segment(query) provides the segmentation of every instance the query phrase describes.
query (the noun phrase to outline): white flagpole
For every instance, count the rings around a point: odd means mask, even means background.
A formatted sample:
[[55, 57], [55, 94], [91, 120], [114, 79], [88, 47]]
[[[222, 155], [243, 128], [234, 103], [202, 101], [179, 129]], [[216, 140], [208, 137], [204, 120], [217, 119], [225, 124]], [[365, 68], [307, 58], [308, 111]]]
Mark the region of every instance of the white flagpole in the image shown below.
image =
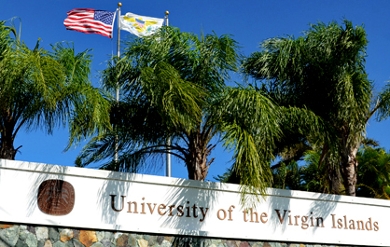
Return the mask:
[[[171, 177], [171, 154], [168, 152], [170, 152], [171, 140], [171, 139], [172, 138], [168, 137], [167, 142], [167, 146], [166, 163], [166, 175], [167, 177]], [[165, 18], [164, 16], [165, 21], [165, 25], [168, 26], [169, 26], [169, 21], [168, 17], [169, 15], [169, 11], [165, 11]]]
[[[117, 15], [117, 53], [118, 59], [120, 56], [120, 33], [119, 20], [121, 13], [121, 9], [122, 3], [120, 2], [118, 2]], [[118, 156], [119, 146], [118, 142], [119, 142], [117, 133], [115, 133], [115, 140], [114, 161], [116, 164], [117, 166], [118, 160]], [[116, 102], [119, 103], [119, 84], [117, 81], [116, 94]], [[116, 131], [116, 127], [114, 125], [114, 131]], [[118, 170], [119, 172], [119, 168], [118, 166]]]

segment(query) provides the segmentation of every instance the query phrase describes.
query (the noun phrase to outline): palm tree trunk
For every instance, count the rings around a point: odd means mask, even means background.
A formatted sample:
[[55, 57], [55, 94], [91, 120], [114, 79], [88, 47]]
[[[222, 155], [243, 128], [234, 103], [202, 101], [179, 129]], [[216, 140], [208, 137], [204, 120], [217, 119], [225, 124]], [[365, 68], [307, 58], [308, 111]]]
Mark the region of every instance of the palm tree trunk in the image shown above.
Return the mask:
[[2, 109], [2, 120], [0, 124], [0, 158], [14, 160], [15, 158], [17, 149], [14, 148], [14, 135], [13, 135], [15, 127], [15, 123], [12, 119], [12, 115], [9, 110], [6, 110]]
[[186, 164], [188, 172], [189, 179], [203, 181], [206, 177], [208, 173], [209, 163], [208, 165], [207, 159], [210, 152], [207, 147], [207, 143], [202, 137], [202, 135], [199, 131], [198, 133], [192, 134], [189, 139], [189, 153], [186, 157]]
[[188, 171], [189, 179], [203, 181], [206, 177], [208, 173], [208, 168], [206, 160], [204, 157], [204, 155], [200, 153], [195, 154], [196, 157], [190, 161], [187, 162], [187, 167]]
[[358, 162], [356, 157], [357, 155], [358, 148], [357, 147], [353, 147], [344, 154], [343, 161], [343, 170], [342, 168], [344, 183], [347, 195], [354, 196], [356, 196], [357, 173]]
[[330, 185], [329, 191], [327, 192], [324, 190], [324, 193], [328, 193], [338, 194], [342, 194], [344, 190], [342, 184], [343, 186], [343, 181], [341, 172], [339, 166], [336, 166], [328, 165], [328, 173], [330, 182], [329, 187]]
[[6, 132], [1, 134], [0, 147], [0, 158], [14, 160], [16, 155], [16, 150], [14, 147], [13, 142], [12, 133], [6, 133], [9, 131], [4, 131]]

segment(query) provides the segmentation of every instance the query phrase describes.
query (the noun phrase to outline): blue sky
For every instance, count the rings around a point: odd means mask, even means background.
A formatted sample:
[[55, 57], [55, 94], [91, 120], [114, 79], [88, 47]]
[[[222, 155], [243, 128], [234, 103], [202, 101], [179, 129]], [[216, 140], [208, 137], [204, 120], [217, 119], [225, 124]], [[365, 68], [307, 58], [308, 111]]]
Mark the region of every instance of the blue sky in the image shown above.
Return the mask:
[[[229, 34], [240, 44], [242, 53], [248, 55], [259, 50], [259, 43], [267, 38], [290, 35], [298, 37], [314, 23], [336, 21], [340, 23], [345, 19], [352, 21], [354, 25], [364, 25], [369, 42], [367, 52], [366, 69], [375, 86], [375, 91], [382, 89], [386, 82], [390, 80], [390, 1], [382, 0], [371, 1], [367, 0], [324, 0], [320, 1], [304, 0], [246, 0], [242, 1], [224, 0], [200, 0], [196, 1], [168, 0], [131, 1], [123, 0], [122, 5], [122, 14], [127, 12], [159, 18], [163, 18], [166, 10], [170, 11], [169, 24], [179, 28], [183, 31], [197, 34], [214, 32], [218, 35]], [[103, 70], [109, 57], [116, 52], [117, 34], [115, 30], [113, 39], [94, 34], [86, 34], [66, 30], [62, 22], [66, 17], [66, 12], [74, 8], [91, 8], [111, 11], [115, 11], [118, 2], [105, 0], [21, 0], [17, 1], [5, 0], [0, 0], [0, 20], [7, 20], [9, 25], [12, 18], [17, 29], [21, 21], [22, 25], [21, 39], [32, 48], [40, 37], [43, 48], [50, 49], [50, 44], [65, 41], [73, 43], [76, 51], [83, 51], [90, 48], [93, 56], [93, 62], [91, 80], [95, 85], [99, 85], [99, 71]], [[20, 132], [15, 142], [15, 147], [23, 145], [16, 157], [17, 160], [72, 166], [75, 158], [83, 144], [64, 152], [68, 137], [66, 129], [58, 129], [50, 136], [41, 130], [25, 131]], [[368, 127], [368, 136], [378, 141], [386, 150], [390, 150], [390, 120], [379, 122], [371, 120]], [[230, 156], [219, 147], [212, 155], [215, 159], [208, 176], [209, 181], [215, 176], [224, 172], [228, 165]], [[184, 178], [187, 176], [183, 165], [173, 162], [172, 176]], [[129, 33], [122, 31], [121, 36], [122, 40], [129, 38]], [[153, 174], [163, 175], [163, 163], [160, 170], [154, 170]], [[243, 82], [239, 76], [235, 76], [234, 81]]]

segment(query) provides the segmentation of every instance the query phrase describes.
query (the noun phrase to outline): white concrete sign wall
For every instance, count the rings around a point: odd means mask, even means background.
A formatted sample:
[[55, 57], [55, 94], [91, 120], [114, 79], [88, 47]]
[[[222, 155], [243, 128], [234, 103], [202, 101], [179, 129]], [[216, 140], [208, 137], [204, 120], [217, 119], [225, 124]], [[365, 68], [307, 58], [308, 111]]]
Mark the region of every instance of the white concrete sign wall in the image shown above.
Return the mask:
[[119, 173], [80, 168], [56, 166], [17, 161], [0, 160], [0, 221], [27, 224], [49, 225], [69, 227], [129, 231], [168, 234], [176, 234], [238, 239], [267, 240], [275, 241], [357, 245], [390, 246], [388, 235], [390, 231], [390, 201], [386, 200], [347, 197], [297, 191], [270, 189], [263, 201], [251, 206], [241, 206], [239, 186], [228, 184], [202, 182], [146, 175]]

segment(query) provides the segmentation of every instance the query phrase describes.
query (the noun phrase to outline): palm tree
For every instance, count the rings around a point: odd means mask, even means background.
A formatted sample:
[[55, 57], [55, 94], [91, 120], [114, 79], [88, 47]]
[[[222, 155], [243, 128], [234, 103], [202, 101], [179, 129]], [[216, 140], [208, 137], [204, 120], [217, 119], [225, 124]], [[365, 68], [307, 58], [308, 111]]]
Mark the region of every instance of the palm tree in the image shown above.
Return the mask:
[[315, 113], [323, 123], [323, 131], [315, 137], [300, 136], [296, 139], [298, 143], [303, 141], [312, 145], [314, 144], [321, 154], [320, 162], [326, 165], [331, 181], [330, 192], [341, 194], [356, 195], [357, 173], [357, 161], [356, 156], [360, 145], [364, 137], [367, 121], [375, 112], [379, 112], [381, 117], [387, 117], [389, 113], [389, 93], [385, 90], [378, 98], [377, 104], [371, 107], [370, 103], [372, 96], [372, 84], [367, 78], [364, 65], [365, 59], [365, 50], [367, 43], [366, 35], [363, 27], [353, 26], [351, 22], [345, 20], [343, 26], [333, 22], [328, 25], [321, 23], [314, 25], [301, 37], [273, 38], [262, 42], [262, 51], [253, 53], [243, 64], [244, 72], [256, 79], [260, 84], [260, 88], [279, 105], [305, 108]]
[[376, 146], [368, 145], [363, 145], [359, 150], [357, 157], [359, 162], [359, 167], [358, 176], [359, 182], [357, 186], [358, 187], [357, 192], [357, 196], [380, 198], [386, 199], [390, 199], [390, 154], [388, 153], [382, 148]]
[[97, 89], [93, 87], [88, 79], [90, 67], [91, 58], [87, 51], [75, 55], [73, 48], [57, 44], [52, 46], [53, 51], [49, 52], [39, 47], [39, 40], [34, 49], [30, 49], [19, 40], [12, 38], [11, 29], [5, 26], [4, 22], [0, 22], [0, 134], [0, 158], [15, 159], [16, 153], [20, 147], [14, 148], [15, 137], [23, 126], [28, 129], [37, 128], [46, 128], [50, 134], [55, 127], [68, 125], [70, 129], [70, 145], [84, 137], [91, 135], [109, 126], [109, 117], [108, 113], [109, 103]]
[[[128, 41], [125, 50], [120, 58], [116, 58], [103, 73], [105, 87], [109, 90], [114, 90], [120, 85], [121, 99], [118, 103], [114, 102], [111, 111], [111, 122], [116, 131], [109, 131], [93, 139], [78, 158], [78, 163], [82, 166], [95, 162], [104, 160], [101, 168], [134, 172], [140, 170], [148, 157], [169, 153], [183, 161], [186, 165], [190, 179], [203, 180], [207, 177], [208, 168], [213, 161], [206, 159], [215, 146], [209, 142], [216, 135], [217, 131], [210, 112], [210, 105], [217, 96], [222, 94], [225, 86], [225, 82], [229, 77], [229, 72], [237, 70], [238, 55], [236, 42], [228, 36], [207, 35], [199, 37], [193, 34], [183, 32], [171, 27], [164, 27], [160, 32], [152, 36]], [[111, 158], [117, 146], [119, 151], [119, 159], [116, 161]], [[167, 144], [168, 137], [172, 140], [171, 144]]]
[[331, 193], [331, 181], [328, 174], [329, 170], [324, 163], [320, 162], [321, 156], [321, 152], [314, 150], [308, 150], [304, 155], [304, 164], [300, 168], [300, 172], [302, 180], [302, 185], [301, 189], [307, 191], [322, 193]]
[[297, 162], [293, 161], [287, 164], [283, 163], [282, 163], [276, 168], [272, 170], [273, 172], [273, 182], [272, 187], [275, 188], [284, 189], [297, 190], [301, 190], [302, 188], [301, 169]]

